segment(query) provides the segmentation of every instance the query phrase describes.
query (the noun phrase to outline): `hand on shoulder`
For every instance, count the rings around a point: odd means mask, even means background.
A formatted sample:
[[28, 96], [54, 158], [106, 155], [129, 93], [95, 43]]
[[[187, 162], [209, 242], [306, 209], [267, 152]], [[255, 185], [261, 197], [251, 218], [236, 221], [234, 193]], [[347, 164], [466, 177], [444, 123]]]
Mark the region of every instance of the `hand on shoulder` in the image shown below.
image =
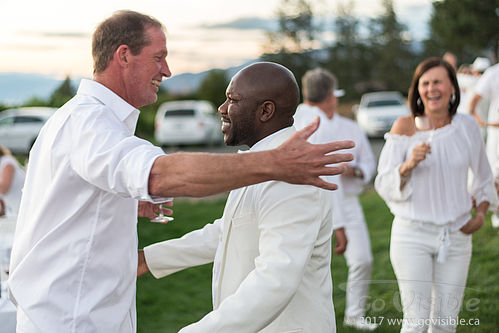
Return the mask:
[[416, 131], [415, 123], [414, 121], [414, 117], [411, 115], [407, 115], [409, 116], [400, 117], [395, 121], [391, 129], [390, 134], [404, 135], [409, 136], [413, 136]]

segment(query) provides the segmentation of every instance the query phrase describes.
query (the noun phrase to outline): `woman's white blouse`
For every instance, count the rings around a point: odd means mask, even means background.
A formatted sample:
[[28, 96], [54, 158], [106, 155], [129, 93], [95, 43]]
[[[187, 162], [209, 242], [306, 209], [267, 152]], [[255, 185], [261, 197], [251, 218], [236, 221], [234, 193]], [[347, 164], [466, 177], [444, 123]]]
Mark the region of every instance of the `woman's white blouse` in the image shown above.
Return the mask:
[[[493, 209], [498, 203], [497, 195], [493, 183], [493, 176], [486, 156], [485, 149], [478, 125], [470, 115], [455, 114], [450, 124], [434, 131], [431, 141], [431, 154], [416, 167], [412, 171], [404, 187], [400, 189], [401, 179], [399, 169], [404, 161], [408, 159], [414, 146], [429, 139], [431, 131], [417, 132], [412, 136], [394, 135], [388, 135], [380, 156], [378, 168], [378, 174], [375, 180], [375, 189], [383, 197], [393, 214], [406, 219], [443, 225], [448, 225], [451, 230], [456, 230], [463, 226], [471, 217], [470, 211], [472, 207], [471, 195], [475, 198], [477, 205], [484, 201], [488, 201]], [[468, 191], [468, 179], [470, 169], [472, 174], [471, 186]]]

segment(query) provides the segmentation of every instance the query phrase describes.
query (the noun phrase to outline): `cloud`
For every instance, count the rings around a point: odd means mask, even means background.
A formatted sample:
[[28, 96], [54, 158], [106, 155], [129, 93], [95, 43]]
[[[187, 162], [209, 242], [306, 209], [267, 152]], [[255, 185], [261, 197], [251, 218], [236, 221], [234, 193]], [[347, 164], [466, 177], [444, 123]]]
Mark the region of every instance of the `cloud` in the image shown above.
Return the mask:
[[36, 37], [54, 38], [69, 38], [86, 39], [90, 38], [90, 34], [87, 32], [72, 32], [40, 31], [21, 31], [23, 32], [19, 32], [24, 35]]
[[269, 19], [257, 17], [245, 17], [237, 19], [225, 23], [211, 24], [204, 24], [199, 27], [209, 29], [223, 29], [246, 30], [255, 30], [274, 31], [278, 29], [278, 24], [276, 19]]

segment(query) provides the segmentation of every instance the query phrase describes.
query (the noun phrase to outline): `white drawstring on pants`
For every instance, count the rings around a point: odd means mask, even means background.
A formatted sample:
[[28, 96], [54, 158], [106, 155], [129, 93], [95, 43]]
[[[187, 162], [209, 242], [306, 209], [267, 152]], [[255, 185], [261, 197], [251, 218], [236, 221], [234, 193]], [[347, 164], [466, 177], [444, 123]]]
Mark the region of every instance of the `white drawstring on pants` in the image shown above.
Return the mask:
[[448, 227], [443, 227], [440, 232], [438, 238], [439, 244], [437, 256], [437, 261], [438, 263], [442, 263], [446, 260], [451, 243], [449, 235], [449, 231]]

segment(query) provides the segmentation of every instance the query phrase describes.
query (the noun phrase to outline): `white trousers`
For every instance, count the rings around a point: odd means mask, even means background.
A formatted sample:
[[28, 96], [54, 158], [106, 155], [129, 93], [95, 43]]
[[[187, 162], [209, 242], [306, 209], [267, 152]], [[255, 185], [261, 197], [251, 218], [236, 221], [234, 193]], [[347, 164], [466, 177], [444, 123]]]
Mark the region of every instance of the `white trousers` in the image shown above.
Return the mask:
[[455, 321], [449, 319], [457, 319], [461, 306], [471, 257], [472, 243], [472, 237], [459, 231], [448, 232], [446, 255], [441, 263], [437, 259], [442, 240], [443, 228], [432, 224], [409, 221], [395, 217], [392, 227], [390, 250], [390, 258], [397, 280], [400, 293], [404, 317], [401, 332], [407, 333], [411, 332], [455, 332], [456, 328]]
[[363, 317], [365, 314], [365, 305], [369, 290], [373, 259], [372, 255], [369, 235], [361, 205], [357, 196], [351, 196], [345, 195], [342, 203], [346, 221], [345, 231], [348, 242], [346, 250], [344, 254], [348, 268], [348, 274], [346, 290], [346, 300], [345, 317]]
[[495, 127], [489, 126], [487, 129], [486, 153], [489, 161], [490, 166], [491, 166], [494, 177], [498, 175], [498, 167], [499, 145], [499, 129]]

